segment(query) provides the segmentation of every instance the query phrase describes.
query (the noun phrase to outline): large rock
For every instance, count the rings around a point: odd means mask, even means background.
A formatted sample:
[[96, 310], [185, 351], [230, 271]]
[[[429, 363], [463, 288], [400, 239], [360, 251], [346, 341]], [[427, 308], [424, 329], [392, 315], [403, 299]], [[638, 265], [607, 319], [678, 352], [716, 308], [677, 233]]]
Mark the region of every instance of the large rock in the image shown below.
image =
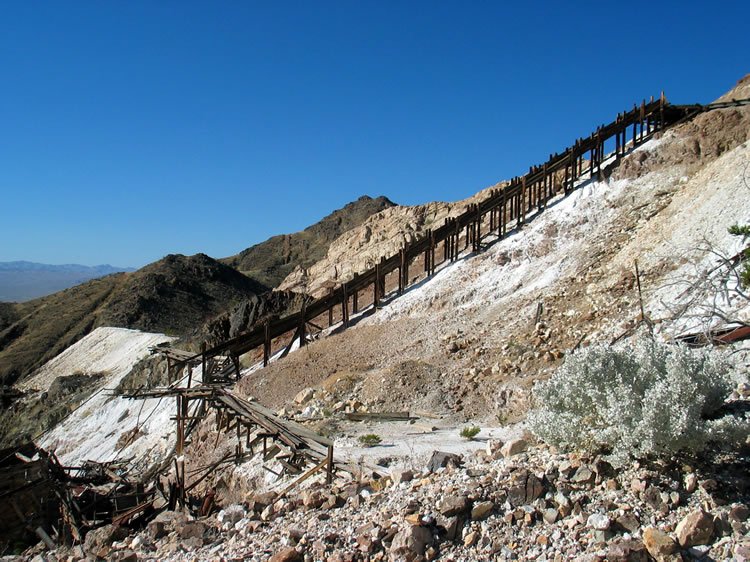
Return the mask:
[[503, 457], [509, 457], [518, 454], [527, 450], [528, 444], [525, 440], [521, 439], [516, 439], [508, 442], [501, 446], [501, 453]]
[[468, 512], [471, 508], [471, 500], [465, 496], [454, 496], [453, 495], [444, 497], [440, 503], [440, 513], [445, 516], [448, 517], [456, 515], [460, 515]]
[[643, 540], [645, 546], [649, 554], [658, 561], [664, 560], [676, 551], [677, 545], [673, 538], [657, 528], [649, 527], [644, 531]]
[[486, 446], [486, 454], [489, 459], [498, 459], [502, 457], [502, 448], [504, 444], [502, 440], [496, 439], [488, 439]]
[[427, 470], [430, 472], [434, 472], [443, 467], [451, 466], [457, 467], [461, 466], [461, 458], [456, 454], [438, 451], [434, 451], [427, 466]]
[[222, 524], [229, 523], [234, 524], [245, 517], [246, 513], [244, 507], [241, 505], [235, 504], [229, 506], [218, 513], [216, 517], [218, 522]]
[[513, 484], [508, 491], [508, 501], [513, 507], [517, 507], [530, 504], [543, 493], [544, 487], [541, 481], [533, 474], [525, 470], [521, 470], [514, 475]]
[[298, 404], [302, 405], [306, 403], [311, 400], [314, 396], [315, 392], [312, 388], [307, 388], [300, 391], [295, 397], [294, 401]]
[[269, 562], [294, 562], [302, 560], [302, 556], [295, 548], [291, 547], [283, 550], [273, 555], [269, 560]]
[[491, 513], [495, 506], [492, 501], [485, 501], [477, 504], [472, 508], [471, 515], [472, 520], [480, 520], [486, 518]]
[[414, 476], [413, 470], [403, 469], [393, 469], [391, 472], [391, 478], [394, 484], [398, 484], [402, 482], [408, 482], [412, 480]]
[[126, 528], [112, 525], [107, 525], [86, 533], [84, 544], [84, 551], [88, 554], [98, 558], [108, 558], [111, 553], [112, 542], [124, 540], [128, 535], [128, 531]]
[[588, 517], [587, 522], [587, 527], [592, 528], [596, 530], [605, 530], [609, 529], [611, 522], [610, 518], [604, 514], [598, 513], [593, 513]]
[[207, 529], [207, 525], [200, 521], [192, 521], [187, 523], [181, 528], [178, 531], [179, 536], [183, 539], [196, 538], [203, 540], [204, 535]]
[[697, 510], [692, 512], [680, 521], [675, 529], [675, 533], [679, 542], [682, 547], [709, 544], [714, 531], [713, 518], [708, 514], [702, 510]]
[[390, 551], [391, 557], [399, 560], [403, 557], [420, 556], [424, 554], [426, 546], [431, 544], [433, 540], [432, 532], [427, 528], [421, 526], [407, 525], [394, 536]]
[[460, 532], [465, 522], [465, 518], [462, 516], [445, 516], [439, 513], [436, 519], [437, 528], [443, 530], [445, 540], [452, 541], [460, 537], [461, 533]]

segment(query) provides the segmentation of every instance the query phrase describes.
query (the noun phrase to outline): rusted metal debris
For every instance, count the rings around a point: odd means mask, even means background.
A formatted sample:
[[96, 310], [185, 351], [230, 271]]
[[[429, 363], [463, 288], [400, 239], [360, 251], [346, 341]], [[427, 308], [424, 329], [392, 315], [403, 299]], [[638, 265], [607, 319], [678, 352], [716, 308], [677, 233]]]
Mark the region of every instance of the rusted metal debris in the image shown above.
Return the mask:
[[750, 326], [728, 326], [730, 327], [717, 328], [710, 330], [690, 333], [681, 335], [674, 339], [679, 342], [692, 347], [700, 347], [708, 345], [723, 345], [747, 339], [750, 339]]

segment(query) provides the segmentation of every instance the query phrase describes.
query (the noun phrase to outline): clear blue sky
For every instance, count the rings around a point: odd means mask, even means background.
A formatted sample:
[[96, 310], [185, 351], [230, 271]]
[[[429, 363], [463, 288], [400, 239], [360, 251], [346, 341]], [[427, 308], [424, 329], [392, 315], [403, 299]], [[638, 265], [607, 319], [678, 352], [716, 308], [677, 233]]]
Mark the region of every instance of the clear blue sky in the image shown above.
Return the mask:
[[443, 1], [252, 2], [248, 1], [0, 1], [0, 260], [142, 266], [169, 253], [231, 255], [274, 234], [298, 231], [361, 195], [385, 195], [401, 205], [462, 198], [496, 182], [521, 173], [646, 97], [664, 91], [673, 103], [708, 103], [732, 87], [750, 68], [750, 2], [729, 1], [716, 6], [687, 2], [610, 3]]

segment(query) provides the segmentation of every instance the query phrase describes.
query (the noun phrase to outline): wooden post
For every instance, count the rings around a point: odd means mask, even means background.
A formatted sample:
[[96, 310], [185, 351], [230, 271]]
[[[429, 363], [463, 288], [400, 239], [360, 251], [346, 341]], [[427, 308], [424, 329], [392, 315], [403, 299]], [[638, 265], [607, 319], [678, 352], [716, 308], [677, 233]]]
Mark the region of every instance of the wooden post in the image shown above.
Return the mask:
[[620, 142], [620, 130], [619, 126], [620, 120], [620, 114], [618, 114], [617, 119], [618, 126], [616, 128], [616, 135], [615, 133], [616, 141], [616, 150], [615, 152], [616, 156], [616, 160], [620, 160], [620, 149], [621, 151]]
[[664, 126], [664, 108], [666, 100], [664, 92], [662, 90], [660, 98], [659, 115], [659, 128], [663, 128]]
[[[353, 293], [352, 300], [352, 309], [355, 314], [359, 311], [358, 304], [358, 294], [359, 290], [355, 289]], [[352, 282], [353, 286], [356, 287], [358, 279], [359, 274], [355, 272]]]
[[342, 304], [342, 321], [345, 328], [349, 328], [349, 323], [348, 300], [347, 285], [345, 282], [342, 286], [343, 297]]
[[[264, 358], [264, 367], [268, 365], [270, 358], [271, 339], [270, 334], [270, 324], [268, 320], [266, 320], [264, 326], [264, 352], [263, 350]], [[303, 320], [304, 323], [304, 317]]]
[[334, 466], [333, 453], [333, 445], [328, 445], [327, 454], [327, 469], [326, 482], [329, 486], [333, 481]]
[[432, 269], [432, 263], [429, 259], [433, 256], [432, 249], [432, 243], [435, 241], [432, 237], [432, 230], [431, 228], [427, 230], [427, 237], [431, 243], [424, 252], [424, 272], [429, 276]]
[[236, 430], [237, 438], [238, 442], [236, 451], [237, 461], [239, 463], [242, 457], [242, 450], [241, 427], [242, 425], [238, 419]]
[[[203, 383], [210, 382], [210, 376], [207, 370], [207, 359], [206, 355], [207, 345], [204, 339], [201, 345], [201, 379]], [[191, 388], [192, 376], [192, 372], [193, 370], [189, 363], [187, 364], [188, 372], [187, 388]]]
[[527, 187], [526, 176], [524, 176], [522, 180], [522, 188], [520, 196], [521, 196], [520, 206], [517, 210], [518, 214], [518, 226], [520, 227], [525, 221], [525, 203], [526, 191]]
[[453, 218], [454, 228], [454, 233], [452, 246], [453, 258], [455, 261], [457, 258], [459, 253], [458, 244], [459, 246], [460, 231], [459, 224], [457, 218]]
[[374, 292], [373, 299], [373, 306], [376, 310], [379, 306], [380, 296], [379, 292], [380, 288], [380, 263], [376, 263], [375, 268]]
[[[307, 302], [303, 299], [301, 310], [301, 319], [299, 328], [300, 336], [300, 347], [305, 346], [307, 342], [306, 335], [306, 308]], [[269, 333], [268, 339], [269, 345], [269, 353], [270, 351], [270, 328]]]
[[476, 226], [475, 243], [475, 252], [479, 252], [481, 248], [481, 225], [482, 217], [480, 204], [476, 204], [476, 217], [475, 221]]
[[[506, 232], [507, 212], [507, 190], [509, 186], [505, 186], [503, 189], [501, 206], [500, 213], [500, 217], [498, 233], [501, 238], [504, 238]], [[513, 180], [510, 185], [513, 185]]]
[[401, 248], [400, 253], [399, 251], [400, 256], [399, 275], [398, 289], [398, 293], [401, 294], [404, 292], [405, 286], [404, 274], [405, 266], [405, 248]]
[[[333, 323], [333, 305], [332, 303], [328, 310], [328, 326], [331, 327]], [[329, 297], [333, 296], [334, 291], [333, 287], [329, 287]]]
[[[385, 297], [386, 293], [386, 273], [382, 273], [380, 279], [380, 291], [381, 299]], [[383, 271], [385, 262], [386, 260], [384, 255], [380, 260], [381, 268], [381, 272]]]
[[430, 228], [430, 276], [435, 275], [435, 233]]
[[232, 354], [231, 357], [235, 368], [236, 374], [236, 380], [239, 380], [241, 376], [240, 372], [241, 368], [240, 361], [239, 363], [239, 358], [236, 354]]
[[404, 249], [404, 289], [409, 286], [409, 256], [407, 253], [405, 247]]
[[177, 411], [176, 414], [177, 434], [176, 455], [178, 456], [182, 455], [184, 446], [184, 420], [182, 416], [182, 406], [183, 396], [180, 394], [176, 394], [176, 407]]

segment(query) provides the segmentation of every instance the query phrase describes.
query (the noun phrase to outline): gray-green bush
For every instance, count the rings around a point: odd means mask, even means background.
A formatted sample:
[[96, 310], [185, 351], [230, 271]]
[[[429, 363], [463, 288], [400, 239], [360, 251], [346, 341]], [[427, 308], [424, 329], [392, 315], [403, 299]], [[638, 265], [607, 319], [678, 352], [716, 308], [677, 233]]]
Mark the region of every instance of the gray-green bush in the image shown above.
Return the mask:
[[591, 452], [608, 451], [613, 462], [622, 463], [630, 457], [667, 456], [681, 451], [694, 452], [702, 450], [709, 441], [722, 441], [734, 444], [744, 441], [750, 428], [747, 419], [730, 416], [712, 419], [732, 390], [731, 371], [733, 366], [718, 352], [661, 343], [645, 338], [630, 346], [616, 348], [600, 345], [592, 346], [570, 355], [549, 380], [537, 384], [534, 388], [534, 410], [529, 416], [530, 429], [540, 438], [551, 445]]

